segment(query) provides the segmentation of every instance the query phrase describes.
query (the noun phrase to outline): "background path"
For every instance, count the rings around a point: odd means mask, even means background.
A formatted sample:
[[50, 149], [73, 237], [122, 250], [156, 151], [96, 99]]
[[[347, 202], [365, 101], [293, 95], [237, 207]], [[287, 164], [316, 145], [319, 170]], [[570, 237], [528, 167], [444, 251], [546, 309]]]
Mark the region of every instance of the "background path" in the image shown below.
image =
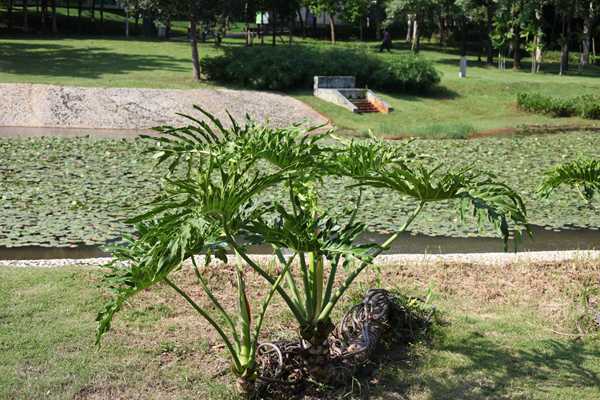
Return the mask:
[[314, 125], [326, 123], [328, 121], [318, 113], [300, 101], [285, 95], [273, 93], [242, 90], [220, 89], [169, 90], [164, 89], [114, 88], [89, 88], [31, 84], [0, 84], [0, 127], [38, 127], [61, 128], [116, 129], [132, 129], [141, 130], [160, 125], [173, 125], [184, 124], [186, 120], [175, 113], [191, 114], [196, 117], [200, 114], [191, 107], [197, 104], [224, 120], [227, 119], [226, 109], [240, 122], [242, 123], [247, 113], [260, 122], [270, 121], [274, 126], [285, 126], [298, 122]]

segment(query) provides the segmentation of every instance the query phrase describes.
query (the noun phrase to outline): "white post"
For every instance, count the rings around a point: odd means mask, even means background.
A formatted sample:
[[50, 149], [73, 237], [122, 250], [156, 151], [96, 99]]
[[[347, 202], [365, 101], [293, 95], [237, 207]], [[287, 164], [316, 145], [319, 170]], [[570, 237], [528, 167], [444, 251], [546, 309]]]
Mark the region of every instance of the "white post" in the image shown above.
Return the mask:
[[460, 60], [460, 64], [459, 77], [462, 78], [466, 78], [467, 74], [467, 60], [466, 56], [462, 56]]

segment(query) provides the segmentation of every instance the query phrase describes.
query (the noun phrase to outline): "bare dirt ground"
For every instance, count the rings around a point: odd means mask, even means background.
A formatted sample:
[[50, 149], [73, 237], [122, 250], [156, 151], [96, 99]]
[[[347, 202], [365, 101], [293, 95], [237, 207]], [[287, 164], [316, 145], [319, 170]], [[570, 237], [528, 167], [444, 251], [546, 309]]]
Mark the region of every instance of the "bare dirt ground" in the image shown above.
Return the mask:
[[242, 90], [218, 89], [173, 90], [126, 88], [87, 88], [29, 84], [0, 84], [0, 127], [30, 127], [108, 129], [130, 129], [141, 130], [161, 125], [179, 125], [185, 123], [185, 119], [175, 113], [191, 114], [197, 117], [199, 113], [192, 109], [193, 105], [198, 105], [222, 119], [227, 119], [227, 110], [239, 121], [243, 121], [247, 114], [260, 122], [269, 122], [275, 126], [285, 126], [298, 122], [314, 125], [326, 123], [326, 119], [305, 104], [289, 96], [273, 93]]

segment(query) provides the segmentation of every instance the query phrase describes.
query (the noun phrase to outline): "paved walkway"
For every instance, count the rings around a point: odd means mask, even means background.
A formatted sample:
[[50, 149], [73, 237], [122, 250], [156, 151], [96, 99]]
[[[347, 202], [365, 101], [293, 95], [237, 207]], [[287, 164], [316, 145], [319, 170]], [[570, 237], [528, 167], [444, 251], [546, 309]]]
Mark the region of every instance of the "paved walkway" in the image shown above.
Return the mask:
[[324, 124], [327, 120], [305, 104], [289, 96], [280, 94], [244, 90], [212, 89], [174, 90], [127, 88], [90, 88], [29, 84], [0, 84], [0, 127], [28, 127], [144, 130], [159, 125], [175, 125], [187, 123], [185, 119], [175, 114], [181, 113], [199, 116], [192, 106], [199, 105], [223, 120], [227, 119], [226, 109], [239, 121], [243, 123], [246, 113], [261, 122], [269, 121], [276, 126], [285, 126], [298, 122], [304, 122], [310, 125]]
[[[594, 260], [600, 262], [600, 250], [574, 250], [572, 251], [553, 251], [510, 253], [480, 253], [446, 254], [433, 255], [429, 254], [394, 254], [378, 256], [375, 260], [375, 264], [380, 265], [403, 264], [434, 264], [438, 263], [465, 264], [473, 264], [491, 266], [503, 266], [513, 264], [548, 263], [555, 263], [573, 261], [587, 261]], [[89, 259], [66, 259], [44, 260], [0, 260], [0, 267], [23, 267], [46, 268], [69, 266], [101, 266], [110, 262], [112, 258], [91, 258]], [[276, 261], [275, 256], [263, 255], [252, 255], [253, 259], [259, 262], [269, 262]], [[203, 257], [199, 256], [198, 263], [203, 263]]]

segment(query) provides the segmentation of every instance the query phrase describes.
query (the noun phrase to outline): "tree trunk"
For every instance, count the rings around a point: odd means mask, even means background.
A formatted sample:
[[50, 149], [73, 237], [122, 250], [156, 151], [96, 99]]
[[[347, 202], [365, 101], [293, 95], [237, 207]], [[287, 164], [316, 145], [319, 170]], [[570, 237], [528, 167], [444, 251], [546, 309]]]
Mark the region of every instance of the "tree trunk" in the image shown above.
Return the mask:
[[7, 27], [10, 31], [12, 28], [12, 20], [13, 14], [12, 16], [13, 6], [13, 0], [8, 0], [7, 5]]
[[82, 0], [78, 0], [78, 18], [77, 22], [78, 28], [78, 33], [80, 33], [81, 35], [82, 29], [82, 10], [83, 4]]
[[192, 15], [190, 18], [190, 42], [192, 49], [193, 78], [196, 81], [200, 81], [201, 77], [201, 73], [200, 66], [198, 49], [197, 30], [197, 23], [196, 16]]
[[447, 47], [448, 38], [447, 21], [447, 17], [444, 15], [440, 14], [439, 18], [439, 22], [440, 39], [440, 43], [443, 47]]
[[58, 33], [57, 22], [56, 4], [56, 0], [52, 0], [52, 6], [51, 4], [52, 10], [52, 32], [53, 34], [57, 34]]
[[330, 30], [331, 42], [332, 44], [336, 44], [335, 24], [335, 22], [334, 17], [332, 13], [329, 13], [329, 20]]
[[494, 54], [493, 49], [492, 36], [494, 28], [493, 25], [494, 11], [492, 6], [488, 6], [486, 9], [487, 25], [487, 47], [486, 62], [489, 66], [494, 63]]
[[412, 14], [408, 14], [407, 17], [407, 26], [406, 43], [411, 42], [413, 34], [413, 19], [414, 19]]
[[302, 35], [303, 38], [307, 37], [306, 36], [306, 28], [304, 20], [300, 9], [299, 7], [296, 11], [300, 24]]
[[360, 41], [364, 41], [364, 27], [363, 18], [361, 17], [359, 21], [359, 35]]
[[127, 8], [125, 8], [125, 37], [128, 38], [130, 37], [130, 33], [129, 16], [129, 9]]
[[414, 18], [413, 24], [412, 41], [411, 49], [414, 53], [418, 53], [420, 49], [420, 30], [419, 32], [420, 24], [420, 19], [418, 15]]
[[271, 15], [272, 13], [271, 17], [272, 35], [272, 46], [276, 46], [276, 37], [277, 23], [276, 19], [275, 10], [273, 9]]
[[310, 14], [308, 7], [305, 8], [304, 23], [303, 34], [303, 38], [306, 38], [308, 29], [308, 22]]
[[96, 0], [92, 0], [91, 3], [91, 23], [94, 24], [95, 24], [95, 14]]
[[592, 24], [594, 13], [593, 2], [589, 0], [589, 7], [588, 12], [584, 18], [583, 23], [582, 49], [581, 58], [581, 66], [585, 66], [589, 64], [590, 58], [591, 41], [592, 33]]
[[542, 45], [543, 27], [542, 20], [543, 12], [541, 7], [535, 11], [535, 18], [537, 29], [533, 41], [533, 45], [531, 57], [532, 61], [531, 66], [531, 72], [535, 74], [540, 71], [542, 59]]
[[104, 0], [100, 0], [100, 17], [101, 29], [103, 29], [104, 17]]
[[23, 28], [24, 32], [28, 32], [29, 28], [28, 27], [28, 7], [27, 0], [23, 0], [23, 2], [22, 4], [24, 17], [23, 18]]
[[520, 33], [520, 29], [517, 25], [513, 29], [513, 36], [512, 40], [513, 48], [513, 70], [517, 70], [521, 69], [521, 63], [520, 46], [521, 42]]
[[43, 32], [46, 32], [47, 28], [48, 8], [48, 3], [47, 5], [48, 0], [42, 0], [41, 3], [41, 28]]
[[563, 14], [562, 19], [562, 27], [563, 33], [561, 37], [560, 65], [559, 75], [563, 75], [567, 73], [568, 69], [568, 62], [569, 54], [568, 56], [569, 48], [568, 50], [569, 40], [569, 30], [567, 27], [567, 16]]
[[67, 0], [66, 3], [67, 16], [70, 16], [70, 0]]

